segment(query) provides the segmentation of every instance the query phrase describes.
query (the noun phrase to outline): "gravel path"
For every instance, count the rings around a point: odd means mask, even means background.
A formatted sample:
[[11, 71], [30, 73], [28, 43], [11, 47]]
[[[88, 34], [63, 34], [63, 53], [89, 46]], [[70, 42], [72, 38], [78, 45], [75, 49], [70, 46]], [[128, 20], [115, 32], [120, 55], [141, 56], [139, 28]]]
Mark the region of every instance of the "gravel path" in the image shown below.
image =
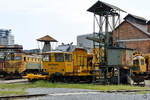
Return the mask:
[[49, 95], [45, 97], [41, 97], [25, 99], [26, 100], [150, 100], [150, 94], [144, 94], [126, 93], [122, 94], [124, 93], [106, 93], [96, 92], [96, 90], [80, 89], [75, 89], [59, 88], [29, 88], [31, 89], [26, 89], [26, 93], [27, 92], [30, 94], [37, 94], [44, 93], [49, 94]]
[[46, 94], [59, 93], [73, 93], [76, 92], [74, 93], [79, 92], [93, 92], [97, 90], [80, 89], [75, 89], [61, 88], [31, 88], [24, 90], [30, 94]]

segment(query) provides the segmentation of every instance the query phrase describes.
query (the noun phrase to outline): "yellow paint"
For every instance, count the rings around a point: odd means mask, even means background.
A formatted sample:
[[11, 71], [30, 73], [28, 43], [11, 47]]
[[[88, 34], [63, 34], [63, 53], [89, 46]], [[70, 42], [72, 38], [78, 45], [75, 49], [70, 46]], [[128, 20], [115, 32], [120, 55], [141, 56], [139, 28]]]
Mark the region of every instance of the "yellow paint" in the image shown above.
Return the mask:
[[25, 53], [14, 53], [12, 54], [8, 54], [6, 57], [5, 66], [4, 71], [8, 73], [8, 74], [12, 74], [16, 72], [18, 72], [20, 74], [26, 70], [27, 68], [27, 64], [28, 62], [35, 63], [40, 63], [41, 65], [42, 61], [41, 63], [41, 58], [35, 56], [27, 55], [23, 54]]
[[[89, 65], [91, 64], [89, 64], [91, 60], [90, 59], [88, 63], [88, 55], [86, 50], [84, 49], [78, 48], [77, 47], [74, 51], [69, 53], [70, 52], [54, 52], [44, 53], [43, 56], [44, 57], [43, 60], [43, 71], [49, 73], [49, 76], [53, 74], [58, 73], [64, 76], [85, 76], [94, 75], [89, 72], [92, 70], [92, 66]], [[56, 55], [62, 56], [63, 60], [64, 61], [56, 61]], [[64, 55], [70, 55], [69, 58], [70, 56], [69, 60], [70, 58], [69, 62], [67, 59], [66, 61], [66, 56]], [[96, 69], [98, 69], [97, 67]]]
[[[24, 71], [25, 69], [26, 71], [26, 64], [23, 60], [22, 58], [26, 57], [25, 56], [24, 54], [20, 53], [15, 53], [13, 56], [14, 60], [11, 59], [11, 56], [13, 55], [8, 55], [5, 62], [5, 66], [4, 71], [8, 73], [8, 74], [17, 72], [20, 73]], [[17, 58], [18, 56], [18, 60]]]
[[137, 58], [133, 59], [133, 70], [131, 70], [132, 72], [138, 74], [145, 73], [146, 71], [146, 67], [145, 58], [143, 56], [137, 55], [138, 56], [134, 56]]
[[148, 55], [145, 55], [145, 60], [147, 67], [146, 65], [147, 69], [147, 73], [148, 71], [150, 74], [150, 54], [146, 54]]

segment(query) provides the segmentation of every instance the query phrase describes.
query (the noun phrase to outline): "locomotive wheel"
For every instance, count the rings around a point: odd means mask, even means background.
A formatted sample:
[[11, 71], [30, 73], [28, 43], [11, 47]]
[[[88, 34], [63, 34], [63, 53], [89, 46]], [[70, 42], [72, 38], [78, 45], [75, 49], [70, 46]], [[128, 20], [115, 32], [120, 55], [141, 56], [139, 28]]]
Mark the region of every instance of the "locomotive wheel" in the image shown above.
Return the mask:
[[73, 80], [74, 83], [76, 83], [80, 82], [80, 77], [74, 77]]
[[53, 73], [50, 77], [50, 80], [49, 81], [53, 83], [55, 82], [55, 75]]

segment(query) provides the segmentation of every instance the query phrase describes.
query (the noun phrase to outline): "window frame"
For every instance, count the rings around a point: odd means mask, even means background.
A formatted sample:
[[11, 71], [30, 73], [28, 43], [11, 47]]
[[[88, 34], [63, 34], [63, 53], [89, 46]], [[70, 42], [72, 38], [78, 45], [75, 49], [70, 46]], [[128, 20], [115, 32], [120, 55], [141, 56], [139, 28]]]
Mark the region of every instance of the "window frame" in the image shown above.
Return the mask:
[[141, 59], [141, 65], [144, 65], [145, 61], [144, 63], [144, 59]]
[[[42, 56], [42, 61], [46, 62], [50, 62], [51, 60], [51, 54], [44, 54], [43, 57]], [[49, 58], [46, 60], [44, 60], [45, 57], [44, 56], [47, 56]]]
[[[55, 53], [54, 55], [56, 63], [57, 62], [64, 62], [65, 61], [65, 57], [64, 53]], [[61, 56], [60, 57], [60, 55], [61, 55]], [[58, 59], [58, 57], [59, 57], [59, 58]]]
[[139, 60], [137, 59], [135, 60], [133, 60], [133, 64], [138, 65], [139, 65]]
[[10, 60], [15, 60], [15, 55], [11, 55], [10, 58]]
[[[23, 58], [21, 56], [17, 56], [16, 55], [15, 60], [21, 60]], [[17, 58], [20, 57], [20, 59]]]
[[[65, 57], [65, 61], [70, 62], [72, 61], [72, 54], [67, 54], [66, 52]], [[67, 56], [67, 60], [66, 58]]]

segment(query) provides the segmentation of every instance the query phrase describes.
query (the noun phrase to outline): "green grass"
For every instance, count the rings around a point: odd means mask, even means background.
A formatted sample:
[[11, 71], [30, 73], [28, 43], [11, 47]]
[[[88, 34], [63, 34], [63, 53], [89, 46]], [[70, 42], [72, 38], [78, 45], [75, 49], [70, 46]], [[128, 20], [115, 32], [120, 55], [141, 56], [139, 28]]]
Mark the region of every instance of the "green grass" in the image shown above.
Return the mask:
[[28, 94], [22, 90], [16, 91], [10, 90], [8, 91], [0, 91], [0, 96], [4, 96], [17, 95], [21, 95]]
[[28, 94], [24, 91], [27, 87], [27, 85], [25, 84], [0, 84], [0, 96], [5, 96], [18, 95], [23, 95]]
[[74, 84], [60, 83], [51, 83], [47, 81], [38, 81], [32, 84], [29, 84], [28, 87], [31, 88], [41, 87], [48, 88], [72, 88], [85, 89], [100, 90], [104, 91], [119, 90], [129, 90], [140, 89], [144, 90], [142, 89], [150, 89], [150, 88], [144, 87], [135, 86], [125, 85], [101, 85], [87, 84]]
[[[133, 86], [127, 85], [102, 85], [86, 84], [76, 84], [60, 83], [51, 83], [47, 81], [38, 81], [33, 83], [17, 84], [0, 84], [0, 96], [15, 95], [19, 95], [28, 94], [25, 91], [25, 89], [30, 88], [39, 88], [37, 87], [44, 88], [70, 88], [85, 89], [99, 90], [104, 91], [120, 90], [133, 90], [138, 89], [139, 91], [139, 89], [143, 90], [146, 89], [150, 89], [150, 88], [146, 87]], [[145, 92], [143, 91], [139, 93], [145, 94], [143, 93], [150, 93], [150, 92]]]
[[142, 92], [137, 92], [140, 94], [150, 94], [150, 91], [140, 91]]

